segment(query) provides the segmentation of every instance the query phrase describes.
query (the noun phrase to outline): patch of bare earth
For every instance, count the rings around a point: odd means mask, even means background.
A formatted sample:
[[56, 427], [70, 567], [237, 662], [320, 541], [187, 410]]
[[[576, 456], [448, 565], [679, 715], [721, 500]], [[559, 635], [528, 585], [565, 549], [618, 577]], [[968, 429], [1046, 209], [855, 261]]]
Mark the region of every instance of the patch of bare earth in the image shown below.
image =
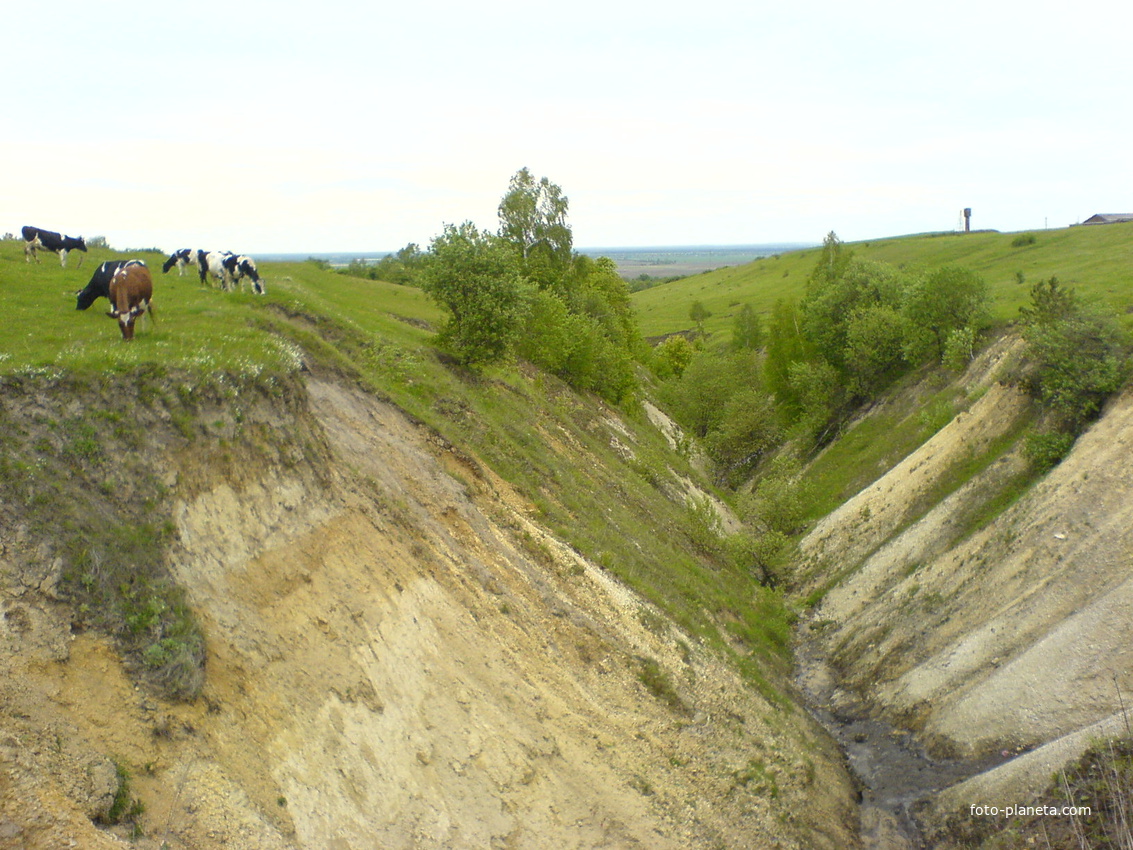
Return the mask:
[[[208, 636], [207, 678], [203, 696], [193, 704], [168, 704], [133, 685], [112, 647], [95, 635], [70, 636], [68, 611], [37, 585], [4, 584], [0, 660], [0, 847], [167, 847], [173, 850], [384, 847], [839, 848], [855, 846], [852, 789], [836, 750], [802, 711], [771, 705], [714, 654], [671, 625], [605, 573], [547, 535], [504, 482], [387, 403], [331, 380], [308, 382], [308, 406], [322, 451], [273, 463], [218, 466], [200, 451], [184, 450], [169, 458], [178, 539], [168, 558]], [[93, 824], [113, 782], [111, 756], [130, 770], [135, 795], [145, 806], [139, 838]], [[671, 691], [663, 700], [642, 681], [646, 661], [663, 674]], [[4, 576], [29, 575], [34, 546]]]

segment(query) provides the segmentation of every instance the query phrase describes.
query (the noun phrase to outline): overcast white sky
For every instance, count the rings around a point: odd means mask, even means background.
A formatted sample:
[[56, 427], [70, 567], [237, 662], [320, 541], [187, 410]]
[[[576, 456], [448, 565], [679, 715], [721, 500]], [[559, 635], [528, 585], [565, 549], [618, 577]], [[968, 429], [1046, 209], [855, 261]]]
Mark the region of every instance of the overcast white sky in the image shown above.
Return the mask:
[[61, 1], [9, 16], [0, 62], [5, 116], [0, 134], [0, 233], [31, 224], [76, 235], [105, 235], [113, 247], [207, 247], [254, 253], [394, 250], [412, 241], [426, 246], [447, 221], [497, 228], [496, 208], [511, 175], [522, 166], [559, 184], [568, 197], [576, 247], [820, 241], [832, 229], [845, 241], [960, 227], [962, 208], [973, 207], [972, 227], [1007, 231], [1066, 226], [1098, 212], [1133, 212], [1133, 72], [1129, 71], [1133, 3], [1113, 1], [984, 0], [926, 4], [907, 0], [805, 0], [669, 3], [417, 0], [389, 5], [340, 0], [272, 2]]

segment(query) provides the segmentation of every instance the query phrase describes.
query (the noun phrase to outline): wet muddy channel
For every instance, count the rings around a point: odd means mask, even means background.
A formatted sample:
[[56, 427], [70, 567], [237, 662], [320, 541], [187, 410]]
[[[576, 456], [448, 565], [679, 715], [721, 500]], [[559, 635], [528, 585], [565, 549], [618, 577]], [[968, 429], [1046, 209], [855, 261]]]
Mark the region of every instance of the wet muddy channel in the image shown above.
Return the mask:
[[797, 668], [796, 680], [806, 699], [808, 710], [838, 742], [861, 789], [861, 835], [865, 850], [921, 850], [925, 847], [915, 815], [917, 808], [933, 794], [1003, 762], [1002, 758], [951, 761], [932, 759], [911, 734], [870, 716], [866, 706], [838, 687], [835, 674], [819, 653], [814, 642], [805, 640], [805, 634], [801, 633], [796, 649]]

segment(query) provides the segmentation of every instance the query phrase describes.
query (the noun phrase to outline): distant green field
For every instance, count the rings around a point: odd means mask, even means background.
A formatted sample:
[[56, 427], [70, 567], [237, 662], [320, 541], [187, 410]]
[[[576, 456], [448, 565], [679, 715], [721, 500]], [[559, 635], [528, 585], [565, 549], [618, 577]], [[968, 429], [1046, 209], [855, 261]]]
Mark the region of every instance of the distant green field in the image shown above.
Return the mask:
[[757, 259], [811, 246], [807, 244], [768, 244], [751, 245], [679, 247], [579, 249], [581, 253], [594, 257], [607, 257], [615, 262], [620, 276], [628, 280], [638, 279], [642, 276], [665, 279], [696, 274], [706, 271], [747, 264]]
[[[964, 265], [983, 275], [992, 292], [994, 317], [1002, 322], [1013, 319], [1028, 297], [1028, 283], [1053, 276], [1077, 286], [1084, 295], [1101, 298], [1123, 313], [1133, 304], [1133, 223], [1034, 231], [1029, 233], [958, 233], [912, 236], [847, 244], [857, 257], [886, 262], [900, 267], [918, 265], [933, 268], [950, 264]], [[746, 302], [765, 316], [778, 298], [800, 298], [820, 249], [810, 249], [762, 259], [743, 266], [708, 272], [636, 293], [633, 298], [644, 335], [655, 336], [693, 328], [688, 309], [698, 300], [713, 314], [705, 326], [710, 333], [729, 333], [732, 316]], [[1026, 283], [1020, 287], [1017, 274], [1022, 271]]]
[[[259, 269], [267, 284], [268, 295], [260, 296], [201, 286], [196, 274], [161, 273], [164, 256], [93, 249], [87, 254], [72, 253], [64, 270], [54, 255], [41, 251], [41, 263], [25, 263], [22, 240], [0, 241], [0, 291], [4, 299], [7, 320], [0, 332], [0, 375], [27, 370], [95, 371], [120, 370], [152, 362], [166, 367], [241, 372], [275, 369], [292, 370], [298, 365], [297, 350], [277, 328], [282, 312], [317, 314], [391, 340], [422, 342], [427, 335], [421, 324], [438, 322], [441, 313], [420, 290], [348, 277], [322, 270], [310, 263], [262, 263]], [[101, 261], [128, 257], [145, 259], [153, 275], [156, 326], [143, 317], [134, 343], [123, 344], [116, 322], [107, 318], [108, 302], [101, 298], [86, 312], [76, 311], [75, 292], [84, 287]]]

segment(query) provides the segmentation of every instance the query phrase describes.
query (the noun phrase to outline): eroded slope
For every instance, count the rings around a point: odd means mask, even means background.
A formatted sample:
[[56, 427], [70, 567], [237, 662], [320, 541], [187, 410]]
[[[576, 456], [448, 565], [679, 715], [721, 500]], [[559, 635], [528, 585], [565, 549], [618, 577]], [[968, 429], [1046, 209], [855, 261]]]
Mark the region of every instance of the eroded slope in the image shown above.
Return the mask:
[[804, 540], [803, 550], [830, 569], [849, 573], [827, 593], [815, 611], [809, 633], [836, 665], [842, 685], [862, 697], [873, 710], [917, 731], [938, 752], [969, 756], [1035, 750], [945, 796], [938, 807], [944, 816], [981, 801], [1014, 799], [1045, 787], [1055, 766], [1078, 754], [1098, 732], [1120, 728], [1121, 694], [1133, 694], [1133, 502], [1129, 499], [1130, 443], [1133, 438], [1133, 393], [1115, 399], [1064, 461], [992, 522], [969, 533], [958, 531], [967, 512], [1026, 463], [1011, 450], [925, 513], [910, 515], [910, 507], [968, 456], [1013, 429], [1028, 402], [1016, 388], [994, 383], [974, 405], [893, 470], [833, 513]]
[[[168, 489], [177, 538], [167, 556], [208, 636], [207, 680], [202, 698], [189, 706], [168, 704], [133, 684], [112, 648], [94, 633], [71, 635], [69, 613], [41, 577], [51, 544], [29, 540], [5, 549], [4, 708], [0, 721], [5, 806], [0, 812], [0, 846], [53, 847], [70, 838], [85, 846], [119, 846], [119, 837], [90, 823], [114, 782], [105, 775], [110, 756], [131, 768], [134, 792], [146, 805], [138, 846], [182, 848], [483, 847], [853, 847], [852, 791], [836, 753], [801, 711], [770, 704], [721, 661], [595, 567], [541, 531], [522, 501], [486, 469], [389, 404], [327, 377], [312, 380], [285, 405], [266, 397], [249, 404], [223, 440], [187, 442], [155, 422], [147, 448]], [[80, 791], [67, 787], [66, 774], [93, 777]]]

